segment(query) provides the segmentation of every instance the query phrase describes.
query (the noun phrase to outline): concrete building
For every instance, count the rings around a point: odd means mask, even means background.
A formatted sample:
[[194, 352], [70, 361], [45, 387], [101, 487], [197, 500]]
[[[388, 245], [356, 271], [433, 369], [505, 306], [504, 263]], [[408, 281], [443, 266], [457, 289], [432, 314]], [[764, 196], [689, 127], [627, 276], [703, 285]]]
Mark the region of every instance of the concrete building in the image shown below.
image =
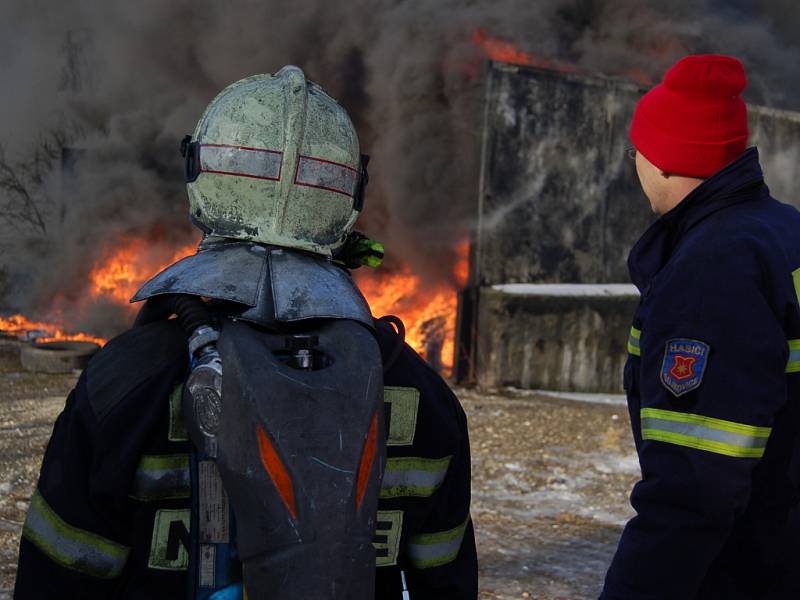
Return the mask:
[[[623, 80], [492, 63], [488, 73], [477, 223], [472, 240], [469, 287], [461, 294], [456, 349], [456, 377], [486, 387], [502, 386], [596, 392], [621, 391], [621, 373], [632, 316], [638, 302], [638, 292], [629, 283], [626, 261], [629, 250], [654, 218], [640, 189], [633, 162], [627, 156], [627, 130], [635, 104], [645, 89]], [[798, 205], [797, 174], [800, 157], [800, 114], [751, 106], [751, 141], [761, 152], [768, 183], [777, 198]]]

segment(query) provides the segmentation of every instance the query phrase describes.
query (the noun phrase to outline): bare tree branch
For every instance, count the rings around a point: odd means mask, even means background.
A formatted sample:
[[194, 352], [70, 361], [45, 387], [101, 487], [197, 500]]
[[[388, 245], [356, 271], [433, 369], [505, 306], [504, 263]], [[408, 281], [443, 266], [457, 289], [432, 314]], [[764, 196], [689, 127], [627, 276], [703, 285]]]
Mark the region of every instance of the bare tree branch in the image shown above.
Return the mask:
[[[41, 212], [34, 197], [33, 186], [40, 186], [44, 176], [44, 165], [40, 156], [35, 156], [31, 163], [13, 165], [7, 159], [4, 146], [0, 145], [0, 216], [11, 225], [17, 227], [21, 224], [35, 227], [42, 233], [46, 233], [46, 226]], [[30, 174], [35, 175], [32, 182]], [[35, 154], [39, 155], [38, 148]]]

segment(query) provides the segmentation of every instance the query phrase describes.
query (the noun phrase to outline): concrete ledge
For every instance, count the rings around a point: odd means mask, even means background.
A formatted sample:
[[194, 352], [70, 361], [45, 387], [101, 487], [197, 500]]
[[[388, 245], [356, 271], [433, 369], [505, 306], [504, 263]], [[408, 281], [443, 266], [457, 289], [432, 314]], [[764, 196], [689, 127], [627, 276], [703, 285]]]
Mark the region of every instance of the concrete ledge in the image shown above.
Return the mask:
[[478, 386], [489, 388], [509, 386], [531, 389], [541, 389], [596, 393], [620, 393], [622, 389], [622, 371], [627, 355], [626, 347], [632, 319], [640, 297], [633, 286], [610, 284], [588, 285], [510, 284], [480, 288], [478, 294], [476, 363], [473, 370]]
[[490, 286], [495, 290], [508, 294], [535, 296], [578, 297], [602, 297], [607, 296], [638, 297], [639, 293], [636, 287], [631, 284], [527, 284], [516, 283], [512, 284], [501, 284]]

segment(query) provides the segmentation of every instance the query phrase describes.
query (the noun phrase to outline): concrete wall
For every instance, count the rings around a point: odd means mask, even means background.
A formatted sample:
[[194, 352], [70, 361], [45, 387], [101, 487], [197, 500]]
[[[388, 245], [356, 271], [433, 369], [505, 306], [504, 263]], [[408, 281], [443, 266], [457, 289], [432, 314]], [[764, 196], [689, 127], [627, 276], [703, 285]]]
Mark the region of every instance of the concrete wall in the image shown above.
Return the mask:
[[640, 90], [631, 83], [494, 63], [488, 75], [482, 173], [472, 283], [479, 286], [508, 283], [560, 282], [592, 283], [628, 281], [624, 260], [631, 245], [652, 220], [647, 203], [639, 190], [633, 162], [625, 155], [629, 143], [625, 130]]
[[639, 300], [638, 294], [633, 286], [621, 293], [606, 294], [599, 291], [581, 296], [535, 289], [543, 286], [530, 286], [525, 290], [510, 291], [504, 286], [480, 288], [478, 304], [478, 321], [480, 325], [476, 355], [480, 367], [477, 371], [477, 385], [488, 388], [507, 386], [537, 389], [622, 393], [621, 374], [626, 356], [626, 347], [633, 313]]

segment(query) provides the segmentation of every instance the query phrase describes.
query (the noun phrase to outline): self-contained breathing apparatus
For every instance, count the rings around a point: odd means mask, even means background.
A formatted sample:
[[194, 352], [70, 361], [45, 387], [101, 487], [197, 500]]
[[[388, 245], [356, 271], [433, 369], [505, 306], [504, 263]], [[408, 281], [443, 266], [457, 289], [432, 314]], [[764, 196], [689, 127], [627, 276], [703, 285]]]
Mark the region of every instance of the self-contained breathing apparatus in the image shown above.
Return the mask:
[[136, 321], [139, 325], [176, 314], [187, 336], [192, 365], [184, 387], [183, 416], [194, 450], [191, 460], [192, 498], [189, 598], [202, 600], [242, 579], [249, 600], [330, 599], [373, 600], [376, 557], [372, 543], [380, 484], [385, 462], [382, 365], [368, 305], [347, 272], [332, 261], [352, 267], [353, 253], [343, 258], [342, 248], [356, 249], [357, 260], [374, 265], [382, 255], [382, 246], [350, 232], [362, 205], [367, 163], [360, 155], [355, 131], [344, 109], [295, 67], [286, 67], [274, 75], [256, 75], [230, 85], [210, 103], [191, 138], [183, 141], [192, 220], [206, 233], [197, 253], [165, 269], [142, 287], [132, 301], [148, 300]]

